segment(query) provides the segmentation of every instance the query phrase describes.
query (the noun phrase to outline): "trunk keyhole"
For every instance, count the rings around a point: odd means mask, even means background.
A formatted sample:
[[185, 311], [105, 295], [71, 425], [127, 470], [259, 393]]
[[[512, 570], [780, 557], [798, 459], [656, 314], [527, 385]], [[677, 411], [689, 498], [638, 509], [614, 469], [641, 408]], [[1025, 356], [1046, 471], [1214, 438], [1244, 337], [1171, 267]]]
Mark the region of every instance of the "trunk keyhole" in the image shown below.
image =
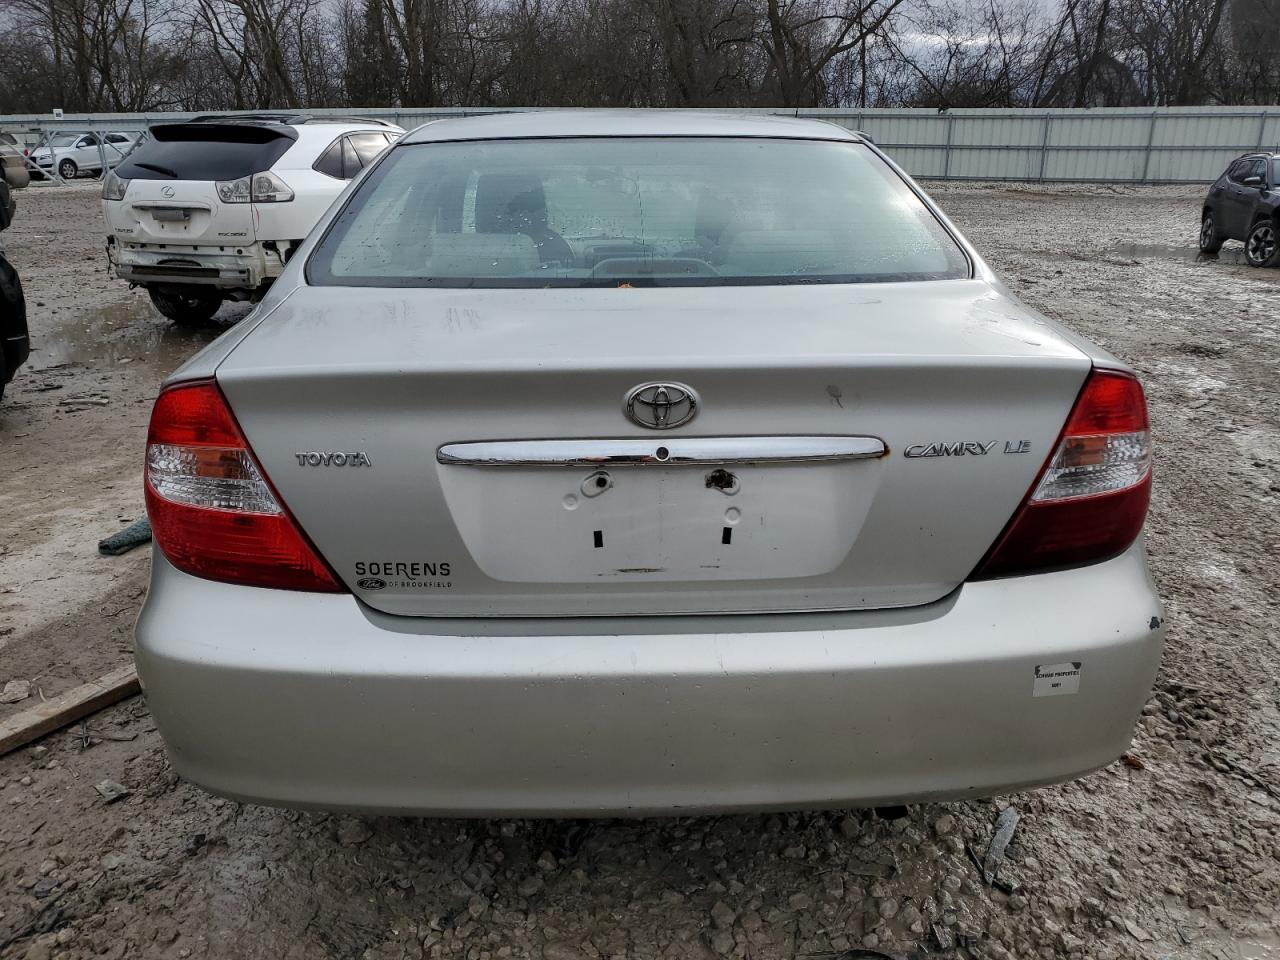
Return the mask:
[[597, 471], [590, 474], [581, 482], [580, 489], [583, 495], [588, 498], [593, 498], [601, 495], [613, 486], [613, 479], [607, 471]]

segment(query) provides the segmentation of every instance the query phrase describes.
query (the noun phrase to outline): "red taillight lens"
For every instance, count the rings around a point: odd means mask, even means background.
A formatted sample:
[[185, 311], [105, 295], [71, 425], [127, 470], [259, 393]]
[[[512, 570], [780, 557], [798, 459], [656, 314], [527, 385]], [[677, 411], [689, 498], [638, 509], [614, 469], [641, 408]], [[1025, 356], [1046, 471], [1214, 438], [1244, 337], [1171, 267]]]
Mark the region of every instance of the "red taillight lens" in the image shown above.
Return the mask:
[[173, 566], [195, 576], [237, 584], [319, 592], [341, 592], [345, 589], [305, 537], [267, 482], [216, 383], [210, 380], [177, 384], [162, 392], [153, 410], [148, 435], [145, 481], [146, 504], [156, 543]]
[[1094, 369], [1084, 385], [1055, 448], [1017, 512], [970, 579], [980, 580], [1080, 566], [1109, 559], [1122, 553], [1133, 543], [1144, 525], [1150, 494], [1151, 463], [1149, 426], [1145, 398], [1140, 384], [1131, 374]]

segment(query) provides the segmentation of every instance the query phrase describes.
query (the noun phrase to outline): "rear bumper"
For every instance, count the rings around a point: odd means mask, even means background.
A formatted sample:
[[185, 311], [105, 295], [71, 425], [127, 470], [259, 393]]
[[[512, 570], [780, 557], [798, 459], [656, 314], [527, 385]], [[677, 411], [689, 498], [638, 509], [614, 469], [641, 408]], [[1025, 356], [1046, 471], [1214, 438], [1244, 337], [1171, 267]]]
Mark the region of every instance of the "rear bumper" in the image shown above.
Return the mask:
[[278, 276], [283, 271], [284, 264], [277, 252], [265, 249], [260, 242], [223, 247], [146, 244], [124, 242], [114, 237], [108, 244], [108, 257], [115, 275], [133, 283], [190, 284], [253, 290]]
[[[157, 553], [151, 591], [137, 627], [137, 663], [151, 709], [178, 773], [216, 792], [242, 799], [287, 805], [435, 815], [595, 815], [863, 805], [993, 794], [1070, 778], [1110, 762], [1125, 750], [1158, 666], [1164, 627], [1140, 546], [1119, 558], [1082, 570], [971, 584], [927, 608], [854, 614], [719, 618], [653, 618], [625, 621], [433, 621], [377, 615], [349, 596], [308, 595], [211, 583], [177, 572]], [[1036, 697], [1036, 666], [1080, 662], [1078, 692]]]

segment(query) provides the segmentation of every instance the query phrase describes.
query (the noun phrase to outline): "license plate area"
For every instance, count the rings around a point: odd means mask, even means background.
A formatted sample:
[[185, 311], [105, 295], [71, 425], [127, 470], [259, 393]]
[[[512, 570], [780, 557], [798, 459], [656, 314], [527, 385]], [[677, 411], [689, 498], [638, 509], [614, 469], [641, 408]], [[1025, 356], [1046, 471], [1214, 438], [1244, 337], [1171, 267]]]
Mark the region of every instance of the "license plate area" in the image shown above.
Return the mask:
[[186, 223], [190, 221], [191, 217], [191, 209], [183, 208], [153, 207], [149, 210], [154, 220], [160, 223]]
[[875, 461], [844, 461], [747, 464], [730, 462], [680, 465], [524, 466], [491, 467], [450, 464], [440, 466], [442, 488], [459, 533], [480, 570], [495, 580], [529, 583], [567, 583], [762, 580], [818, 576], [835, 570], [852, 549], [873, 495]]

